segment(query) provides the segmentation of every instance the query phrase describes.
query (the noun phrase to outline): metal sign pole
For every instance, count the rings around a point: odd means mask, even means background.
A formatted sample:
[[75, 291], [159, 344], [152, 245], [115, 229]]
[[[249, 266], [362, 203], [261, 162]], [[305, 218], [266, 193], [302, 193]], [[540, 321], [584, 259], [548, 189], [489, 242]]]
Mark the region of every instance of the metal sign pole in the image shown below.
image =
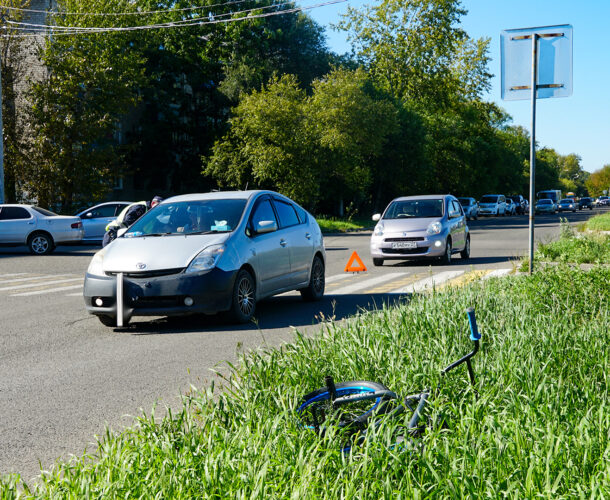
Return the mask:
[[3, 135], [2, 110], [2, 101], [1, 68], [1, 63], [0, 65], [0, 204], [5, 203], [4, 192], [4, 158]]
[[536, 150], [535, 139], [536, 109], [537, 77], [537, 48], [539, 35], [535, 33], [532, 36], [532, 64], [531, 87], [531, 134], [530, 157], [530, 199], [529, 228], [529, 275], [533, 274], [534, 248], [534, 232], [535, 210], [535, 154]]
[[123, 317], [124, 313], [123, 294], [123, 273], [117, 273], [116, 282], [116, 297], [117, 319], [117, 327], [123, 327], [124, 320]]

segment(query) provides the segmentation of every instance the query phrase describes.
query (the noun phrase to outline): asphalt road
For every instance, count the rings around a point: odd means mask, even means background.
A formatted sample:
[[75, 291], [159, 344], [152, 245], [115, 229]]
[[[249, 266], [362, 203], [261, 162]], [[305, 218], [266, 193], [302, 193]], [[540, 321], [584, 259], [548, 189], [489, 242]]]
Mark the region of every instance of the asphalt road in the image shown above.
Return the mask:
[[[511, 269], [515, 259], [527, 254], [528, 244], [528, 216], [481, 219], [470, 223], [472, 242], [471, 259], [462, 262], [458, 255], [450, 266], [425, 263], [390, 262], [381, 267], [374, 267], [368, 253], [370, 232], [325, 236], [327, 255], [327, 292], [323, 302], [304, 303], [296, 293], [271, 298], [258, 304], [257, 323], [235, 327], [216, 317], [196, 317], [179, 320], [137, 318], [128, 328], [120, 331], [105, 327], [85, 311], [81, 295], [82, 278], [96, 247], [60, 247], [53, 255], [38, 257], [29, 255], [26, 248], [0, 250], [0, 474], [19, 472], [26, 481], [40, 474], [39, 461], [46, 470], [59, 458], [65, 459], [95, 448], [95, 435], [103, 435], [106, 424], [116, 431], [132, 423], [134, 414], [149, 413], [156, 402], [161, 414], [166, 406], [177, 406], [181, 395], [192, 386], [204, 387], [217, 376], [211, 369], [226, 371], [225, 360], [234, 361], [240, 351], [279, 344], [291, 340], [295, 329], [310, 334], [318, 331], [321, 318], [343, 319], [363, 309], [379, 307], [382, 303], [405, 300], [404, 295], [390, 293], [424, 277], [450, 271], [478, 269]], [[536, 236], [537, 241], [547, 241], [559, 234], [559, 216], [537, 217]], [[357, 251], [369, 270], [365, 274], [346, 274], [343, 270], [352, 251]], [[575, 225], [596, 213], [587, 211], [562, 215]]]

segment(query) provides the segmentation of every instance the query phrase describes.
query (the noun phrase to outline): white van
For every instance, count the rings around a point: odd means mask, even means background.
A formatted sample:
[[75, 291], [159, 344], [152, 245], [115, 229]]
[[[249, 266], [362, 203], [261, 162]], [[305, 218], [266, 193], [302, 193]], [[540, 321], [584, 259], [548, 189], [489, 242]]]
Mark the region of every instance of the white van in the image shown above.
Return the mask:
[[479, 204], [479, 215], [498, 215], [506, 216], [506, 199], [504, 195], [498, 194], [486, 194], [480, 199]]

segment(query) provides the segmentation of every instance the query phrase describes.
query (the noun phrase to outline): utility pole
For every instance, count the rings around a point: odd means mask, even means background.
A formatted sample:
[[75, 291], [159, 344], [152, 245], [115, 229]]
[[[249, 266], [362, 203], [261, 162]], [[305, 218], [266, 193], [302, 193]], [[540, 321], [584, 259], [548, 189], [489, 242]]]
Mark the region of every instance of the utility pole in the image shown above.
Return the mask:
[[5, 202], [4, 193], [4, 156], [3, 133], [2, 108], [2, 81], [1, 64], [0, 60], [0, 204], [3, 204]]

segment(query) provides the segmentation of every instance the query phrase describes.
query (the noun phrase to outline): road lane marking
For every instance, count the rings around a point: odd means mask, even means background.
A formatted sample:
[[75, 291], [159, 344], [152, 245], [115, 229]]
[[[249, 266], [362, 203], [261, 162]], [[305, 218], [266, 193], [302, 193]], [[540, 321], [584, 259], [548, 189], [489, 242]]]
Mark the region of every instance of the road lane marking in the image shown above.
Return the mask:
[[[19, 297], [37, 295], [65, 291], [83, 287], [83, 284], [79, 284], [77, 285], [67, 286], [41, 290], [27, 292], [15, 294], [10, 295], [14, 297]], [[83, 295], [80, 293], [76, 295]]]
[[41, 283], [32, 283], [24, 285], [17, 285], [9, 287], [4, 287], [0, 288], [0, 291], [8, 291], [28, 288], [32, 288], [49, 285], [77, 281], [81, 281], [84, 279], [82, 277], [74, 278], [48, 281]]
[[390, 282], [375, 288], [368, 292], [377, 294], [382, 293], [386, 293], [390, 292], [398, 287], [403, 287], [407, 285], [423, 278], [425, 274], [421, 273], [416, 273], [412, 275], [409, 275], [405, 278]]
[[33, 276], [22, 278], [18, 278], [6, 280], [0, 280], [0, 284], [13, 283], [29, 281], [38, 280], [42, 280], [50, 278], [57, 278], [67, 276], [74, 276], [74, 274], [59, 274], [57, 275], [43, 275]]
[[351, 278], [355, 276], [355, 274], [342, 273], [344, 274], [340, 274], [331, 276], [325, 278], [325, 283], [331, 283], [349, 278]]
[[[367, 288], [368, 287], [373, 287], [381, 283], [388, 281], [395, 280], [396, 278], [403, 277], [409, 273], [399, 272], [394, 273], [388, 273], [375, 277], [357, 281], [356, 283], [345, 286], [336, 290], [332, 291], [331, 295], [347, 295]], [[370, 293], [365, 291], [364, 293]]]
[[464, 273], [464, 270], [457, 270], [453, 271], [444, 271], [401, 288], [396, 289], [390, 292], [392, 294], [396, 294], [417, 293], [429, 289], [456, 277]]
[[[81, 292], [66, 294], [66, 296], [73, 297], [83, 297], [83, 293], [81, 290]], [[83, 286], [82, 284], [81, 286]]]

